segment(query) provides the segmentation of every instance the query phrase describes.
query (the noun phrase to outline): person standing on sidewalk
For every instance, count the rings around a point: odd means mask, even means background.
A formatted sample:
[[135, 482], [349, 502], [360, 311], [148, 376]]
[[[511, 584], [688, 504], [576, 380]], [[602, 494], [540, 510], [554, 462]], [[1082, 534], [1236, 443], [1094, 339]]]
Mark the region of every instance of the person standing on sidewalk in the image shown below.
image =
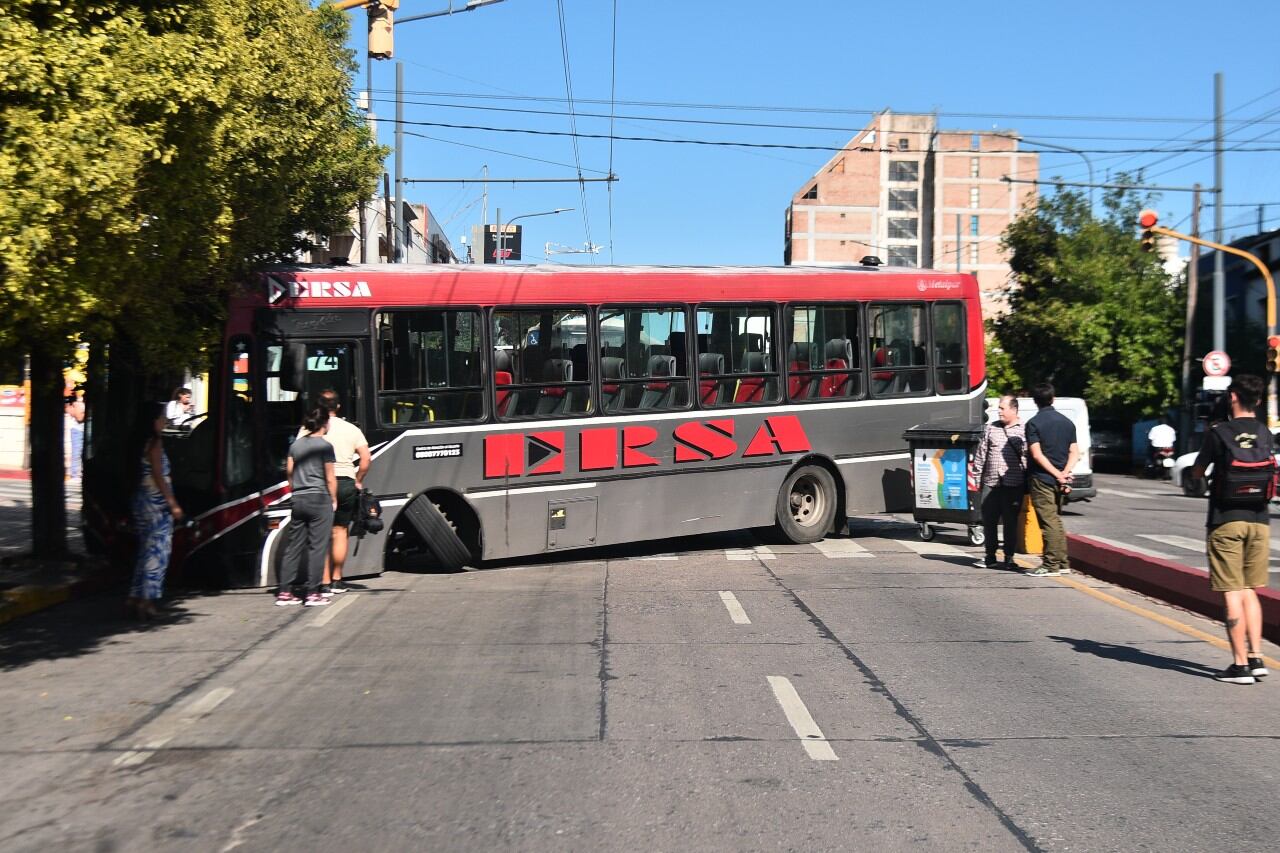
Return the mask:
[[[1268, 586], [1269, 562], [1269, 512], [1265, 487], [1230, 488], [1232, 461], [1253, 457], [1255, 465], [1272, 457], [1274, 450], [1271, 434], [1255, 414], [1264, 392], [1264, 383], [1258, 376], [1240, 375], [1228, 387], [1231, 412], [1230, 420], [1216, 424], [1208, 431], [1192, 471], [1192, 477], [1203, 478], [1209, 466], [1214, 467], [1208, 509], [1206, 545], [1212, 589], [1223, 593], [1225, 606], [1225, 624], [1234, 662], [1215, 677], [1227, 683], [1250, 684], [1269, 674], [1261, 657], [1262, 611], [1255, 589]], [[1255, 499], [1248, 497], [1261, 491]]]
[[1055, 390], [1050, 383], [1041, 383], [1032, 388], [1032, 397], [1040, 411], [1028, 421], [1025, 429], [1029, 456], [1029, 494], [1036, 513], [1044, 542], [1042, 566], [1027, 573], [1034, 576], [1053, 576], [1070, 573], [1065, 532], [1059, 513], [1072, 483], [1071, 472], [1080, 456], [1075, 427], [1071, 420], [1054, 409]]
[[326, 558], [321, 589], [322, 594], [338, 594], [346, 592], [348, 588], [343, 581], [343, 571], [349, 543], [349, 529], [358, 509], [360, 492], [371, 462], [371, 456], [366, 437], [356, 425], [340, 417], [341, 402], [335, 389], [324, 389], [316, 403], [329, 414], [325, 439], [333, 446], [335, 454], [335, 474], [337, 482], [337, 501], [332, 524], [330, 553]]
[[[337, 488], [334, 470], [334, 448], [324, 438], [329, 417], [325, 409], [315, 409], [304, 420], [305, 435], [290, 446], [287, 462], [287, 473], [291, 488], [291, 512], [284, 557], [280, 567], [279, 585], [275, 605], [280, 606], [303, 604], [310, 606], [321, 606], [330, 603], [320, 593], [323, 569], [330, 542], [330, 531], [337, 502]], [[305, 601], [294, 594], [305, 566]]]
[[162, 596], [165, 576], [171, 555], [174, 523], [183, 519], [184, 513], [175, 496], [170, 480], [170, 465], [163, 448], [161, 433], [166, 425], [163, 403], [151, 403], [144, 406], [135, 424], [131, 444], [133, 452], [130, 459], [136, 460], [138, 474], [131, 509], [138, 545], [133, 580], [125, 608], [138, 618], [147, 619], [157, 615], [157, 603]]
[[981, 565], [986, 568], [997, 568], [997, 523], [1003, 531], [1004, 569], [1015, 569], [1014, 556], [1018, 540], [1017, 516], [1025, 490], [1026, 474], [1026, 451], [1025, 432], [1019, 418], [1017, 398], [1011, 394], [999, 398], [997, 420], [986, 427], [971, 464], [970, 476], [981, 488], [980, 504], [985, 538], [985, 558]]

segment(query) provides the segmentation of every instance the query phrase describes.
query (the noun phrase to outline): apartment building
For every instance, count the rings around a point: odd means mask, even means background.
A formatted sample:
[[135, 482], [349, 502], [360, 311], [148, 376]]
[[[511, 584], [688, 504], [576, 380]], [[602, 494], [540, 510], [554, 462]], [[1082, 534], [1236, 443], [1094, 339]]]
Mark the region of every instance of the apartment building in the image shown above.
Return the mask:
[[1003, 311], [1009, 266], [999, 244], [1001, 234], [1019, 211], [1036, 197], [1035, 184], [1011, 183], [1003, 178], [1037, 179], [1038, 154], [1018, 150], [1019, 137], [1012, 131], [939, 130], [935, 116], [886, 112], [879, 114], [795, 193], [786, 212], [784, 264], [834, 266], [858, 264], [865, 255], [877, 256], [890, 266], [926, 267], [971, 272], [977, 277], [988, 317]]

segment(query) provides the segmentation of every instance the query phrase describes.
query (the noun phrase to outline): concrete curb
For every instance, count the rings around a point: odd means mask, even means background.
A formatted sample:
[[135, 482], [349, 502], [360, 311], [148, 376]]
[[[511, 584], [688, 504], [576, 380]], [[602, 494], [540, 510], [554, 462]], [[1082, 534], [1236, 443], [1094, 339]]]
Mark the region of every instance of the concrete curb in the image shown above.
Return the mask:
[[[1213, 619], [1221, 619], [1223, 615], [1223, 596], [1210, 588], [1207, 572], [1174, 561], [1157, 558], [1096, 541], [1086, 536], [1072, 534], [1068, 537], [1068, 550], [1072, 568], [1092, 576], [1159, 599]], [[1257, 592], [1262, 606], [1264, 638], [1280, 643], [1280, 591], [1260, 588]]]
[[73, 598], [107, 589], [118, 582], [119, 578], [108, 569], [95, 572], [86, 576], [54, 584], [29, 584], [17, 586], [0, 593], [0, 625], [59, 604]]

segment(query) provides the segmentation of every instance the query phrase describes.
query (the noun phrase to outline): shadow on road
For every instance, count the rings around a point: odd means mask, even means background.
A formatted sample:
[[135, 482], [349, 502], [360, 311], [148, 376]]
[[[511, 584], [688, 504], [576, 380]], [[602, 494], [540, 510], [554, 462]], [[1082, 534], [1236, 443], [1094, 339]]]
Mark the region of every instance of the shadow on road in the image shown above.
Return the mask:
[[122, 592], [116, 595], [102, 594], [68, 602], [14, 621], [0, 627], [0, 671], [18, 670], [37, 662], [82, 656], [114, 643], [118, 638], [141, 632], [161, 631], [173, 626], [190, 622], [192, 615], [182, 604], [188, 596], [171, 599], [160, 615], [150, 621], [140, 621], [125, 615]]
[[1175, 671], [1198, 677], [1211, 678], [1217, 673], [1216, 668], [1190, 661], [1151, 653], [1129, 646], [1084, 639], [1049, 635], [1048, 638], [1058, 642], [1070, 644], [1075, 651], [1125, 663], [1136, 664], [1159, 669]]

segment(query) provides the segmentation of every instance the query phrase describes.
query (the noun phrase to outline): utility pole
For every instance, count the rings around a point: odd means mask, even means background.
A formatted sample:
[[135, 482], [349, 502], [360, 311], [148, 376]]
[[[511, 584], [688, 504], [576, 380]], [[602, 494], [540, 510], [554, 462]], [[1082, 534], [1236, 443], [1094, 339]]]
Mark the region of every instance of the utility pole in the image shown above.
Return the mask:
[[[1221, 71], [1214, 74], [1214, 178], [1215, 208], [1214, 243], [1223, 243], [1223, 212], [1224, 208], [1223, 171], [1223, 78]], [[1213, 280], [1213, 350], [1225, 351], [1225, 290], [1224, 253], [1220, 250], [1215, 253]]]
[[394, 250], [393, 263], [403, 263], [402, 249], [403, 245], [403, 169], [404, 161], [403, 134], [404, 121], [403, 110], [403, 62], [396, 61], [396, 110], [395, 151]]
[[[1199, 281], [1198, 266], [1199, 244], [1191, 241], [1189, 261], [1187, 269], [1187, 297], [1182, 370], [1182, 416], [1179, 433], [1183, 440], [1183, 449], [1190, 447], [1185, 443], [1192, 430], [1194, 392], [1193, 369], [1193, 361], [1195, 357], [1194, 340], [1194, 331]], [[1200, 185], [1196, 183], [1192, 201], [1190, 234], [1193, 238], [1200, 239], [1199, 223], [1201, 200]]]

